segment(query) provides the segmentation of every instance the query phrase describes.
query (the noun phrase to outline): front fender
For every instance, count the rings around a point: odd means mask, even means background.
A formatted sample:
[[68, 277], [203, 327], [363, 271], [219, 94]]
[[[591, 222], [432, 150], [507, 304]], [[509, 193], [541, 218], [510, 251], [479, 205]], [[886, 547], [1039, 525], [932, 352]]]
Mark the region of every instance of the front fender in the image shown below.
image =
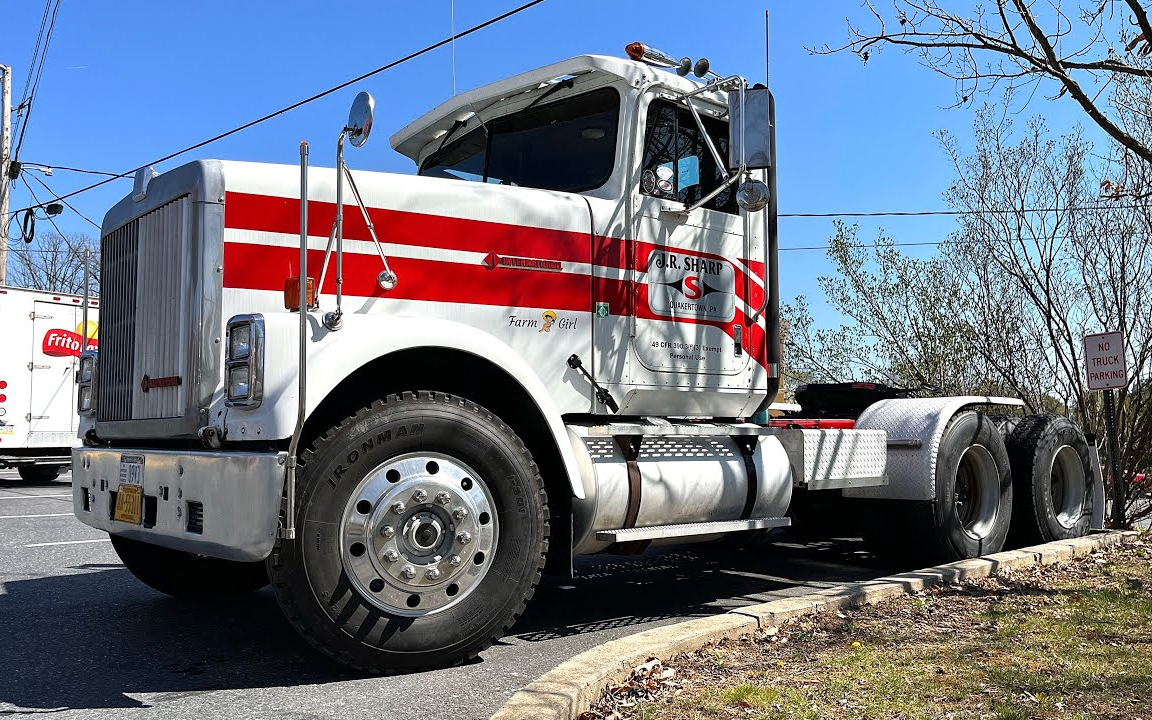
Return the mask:
[[[310, 416], [320, 404], [340, 383], [368, 363], [395, 352], [419, 348], [440, 348], [470, 353], [498, 365], [530, 396], [542, 415], [565, 468], [574, 497], [583, 499], [584, 493], [574, 455], [557, 406], [540, 377], [521, 356], [501, 340], [472, 326], [448, 320], [429, 318], [383, 318], [378, 315], [347, 314], [339, 331], [329, 331], [320, 321], [319, 312], [308, 315], [308, 336], [306, 416]], [[299, 318], [296, 314], [279, 313], [265, 315], [265, 343], [264, 401], [257, 409], [229, 408], [220, 415], [226, 441], [285, 440], [291, 436], [297, 420], [299, 364], [298, 328]]]

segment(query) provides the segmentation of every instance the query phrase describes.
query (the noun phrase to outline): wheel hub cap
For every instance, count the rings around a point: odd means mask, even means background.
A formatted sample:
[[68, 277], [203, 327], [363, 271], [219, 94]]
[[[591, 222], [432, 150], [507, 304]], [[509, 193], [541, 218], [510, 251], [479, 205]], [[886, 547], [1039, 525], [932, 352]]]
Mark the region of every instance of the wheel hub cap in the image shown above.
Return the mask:
[[486, 575], [499, 534], [493, 502], [482, 479], [469, 467], [451, 457], [430, 452], [397, 457], [369, 472], [350, 497], [341, 522], [341, 558], [350, 581], [370, 603], [392, 614], [414, 617], [443, 610], [462, 600]]

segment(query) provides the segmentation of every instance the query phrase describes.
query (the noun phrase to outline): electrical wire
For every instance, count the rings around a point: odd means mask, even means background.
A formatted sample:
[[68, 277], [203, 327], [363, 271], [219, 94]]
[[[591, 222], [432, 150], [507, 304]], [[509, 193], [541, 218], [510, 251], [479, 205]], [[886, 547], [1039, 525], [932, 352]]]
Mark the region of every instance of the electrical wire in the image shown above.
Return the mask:
[[858, 218], [881, 217], [916, 217], [939, 216], [993, 215], [1002, 214], [1059, 212], [1116, 209], [1144, 209], [1152, 207], [1152, 203], [1142, 203], [1144, 204], [1079, 206], [1052, 208], [1011, 208], [976, 210], [935, 210], [913, 211], [872, 211], [850, 212], [813, 212], [779, 213], [778, 218]]
[[25, 104], [29, 99], [34, 73], [47, 24], [48, 17], [54, 0], [46, 0], [37, 37], [28, 66], [28, 72], [23, 87], [24, 91], [20, 101], [16, 107], [18, 117], [18, 121], [22, 121], [22, 115]]
[[[872, 243], [849, 243], [849, 247], [863, 249], [873, 249], [883, 247], [905, 247], [959, 245], [975, 245], [1001, 241], [1001, 238], [972, 238], [966, 239], [958, 238], [938, 241]], [[1008, 241], [1065, 240], [1074, 237], [1070, 235], [1045, 236], [1044, 237], [1026, 236], [1007, 238]], [[812, 246], [804, 246], [782, 247], [778, 248], [779, 252], [794, 251], [812, 251], [833, 249], [831, 245], [814, 245]]]
[[[21, 178], [37, 205], [37, 206], [41, 206], [40, 202], [33, 189], [22, 174]], [[63, 239], [66, 237], [62, 230], [58, 226], [52, 216], [46, 214], [46, 216], [52, 226], [56, 231], [59, 236]], [[29, 240], [25, 239], [26, 243]]]
[[25, 161], [23, 165], [33, 165], [50, 169], [55, 171], [56, 170], [99, 175], [115, 178], [130, 177], [132, 173], [120, 174], [103, 171], [70, 167], [37, 162]]
[[43, 47], [40, 53], [40, 59], [30, 91], [26, 86], [27, 107], [25, 109], [20, 129], [19, 137], [12, 155], [13, 159], [17, 158], [22, 147], [22, 143], [27, 129], [35, 102], [55, 25], [60, 5], [60, 0], [56, 0], [54, 5], [44, 38]]
[[[159, 158], [118, 176], [123, 177], [130, 176], [140, 169], [161, 163], [210, 144], [235, 134], [343, 89], [363, 80], [391, 69], [518, 14], [545, 1], [543, 0], [531, 0], [513, 9], [492, 18], [361, 75], [328, 89], [215, 136]], [[117, 177], [110, 177], [59, 197], [61, 201], [91, 190], [113, 181]]]
[[[59, 200], [81, 218], [85, 220], [98, 230], [100, 230], [100, 225], [95, 222], [81, 212], [74, 206], [66, 200]], [[30, 176], [46, 189], [50, 193], [55, 196], [56, 194], [47, 184], [46, 182], [36, 175]]]

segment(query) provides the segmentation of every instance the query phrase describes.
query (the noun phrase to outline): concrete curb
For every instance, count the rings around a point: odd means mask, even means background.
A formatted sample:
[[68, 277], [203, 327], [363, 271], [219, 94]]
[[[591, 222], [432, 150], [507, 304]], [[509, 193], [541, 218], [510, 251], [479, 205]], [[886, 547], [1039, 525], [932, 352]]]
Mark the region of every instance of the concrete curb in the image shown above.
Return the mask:
[[1132, 540], [1138, 536], [1138, 531], [1095, 533], [1081, 538], [1044, 544], [862, 582], [842, 585], [795, 598], [788, 598], [738, 609], [719, 615], [687, 621], [646, 631], [605, 643], [572, 657], [515, 693], [489, 720], [574, 720], [597, 700], [604, 687], [627, 677], [633, 668], [654, 657], [666, 659], [709, 643], [779, 625], [786, 620], [803, 615], [874, 604], [936, 585], [990, 576], [1003, 570], [1064, 562], [1087, 555], [1096, 550]]

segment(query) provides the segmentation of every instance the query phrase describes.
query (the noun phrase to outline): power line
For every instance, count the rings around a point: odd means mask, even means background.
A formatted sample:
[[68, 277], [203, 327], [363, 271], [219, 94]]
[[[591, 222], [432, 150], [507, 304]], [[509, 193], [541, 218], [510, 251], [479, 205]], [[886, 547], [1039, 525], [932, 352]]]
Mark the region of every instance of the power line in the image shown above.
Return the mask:
[[[59, 200], [71, 210], [98, 230], [100, 230], [100, 226], [81, 212], [66, 200]], [[31, 177], [40, 184], [53, 195], [57, 195], [41, 178], [35, 175]]]
[[18, 111], [22, 110], [25, 103], [28, 100], [34, 75], [34, 71], [47, 24], [47, 21], [53, 0], [46, 0], [37, 37], [28, 66], [28, 71], [23, 88], [24, 91], [20, 102], [17, 107]]
[[[186, 153], [200, 148], [235, 134], [343, 89], [365, 79], [386, 71], [488, 27], [520, 13], [545, 1], [543, 0], [532, 0], [511, 10], [437, 42], [373, 70], [295, 103], [205, 140], [152, 161], [120, 175], [118, 177], [130, 176], [139, 169], [164, 162]], [[112, 182], [116, 178], [110, 177], [62, 196], [58, 199], [64, 200]]]
[[[848, 243], [849, 247], [860, 249], [872, 249], [886, 247], [904, 247], [958, 245], [973, 245], [986, 244], [1005, 240], [1011, 241], [1067, 240], [1076, 237], [1071, 235], [1056, 235], [1054, 236], [1022, 236], [1003, 239], [999, 238], [956, 238], [939, 241], [901, 242], [894, 241], [886, 243]], [[779, 252], [794, 251], [811, 251], [832, 249], [832, 245], [780, 247]]]
[[50, 19], [44, 37], [43, 46], [35, 76], [30, 90], [26, 86], [25, 91], [27, 105], [25, 109], [16, 146], [12, 154], [13, 159], [18, 157], [34, 105], [55, 25], [60, 5], [60, 0], [56, 0], [53, 6]]
[[[40, 202], [31, 186], [23, 175], [21, 177], [30, 194], [32, 195], [33, 199], [39, 207]], [[64, 234], [55, 222], [54, 218], [46, 213], [46, 216], [52, 226], [56, 231], [60, 238], [65, 238]]]
[[985, 215], [1027, 213], [1041, 213], [1117, 209], [1148, 209], [1152, 204], [1079, 206], [1050, 208], [1009, 208], [974, 210], [935, 210], [913, 211], [871, 211], [849, 212], [813, 212], [779, 213], [778, 218], [853, 218], [876, 217], [911, 217]]
[[54, 170], [82, 173], [106, 176], [113, 178], [123, 178], [130, 177], [132, 173], [119, 174], [103, 171], [70, 167], [37, 162], [25, 161], [23, 165], [33, 165], [48, 168]]

